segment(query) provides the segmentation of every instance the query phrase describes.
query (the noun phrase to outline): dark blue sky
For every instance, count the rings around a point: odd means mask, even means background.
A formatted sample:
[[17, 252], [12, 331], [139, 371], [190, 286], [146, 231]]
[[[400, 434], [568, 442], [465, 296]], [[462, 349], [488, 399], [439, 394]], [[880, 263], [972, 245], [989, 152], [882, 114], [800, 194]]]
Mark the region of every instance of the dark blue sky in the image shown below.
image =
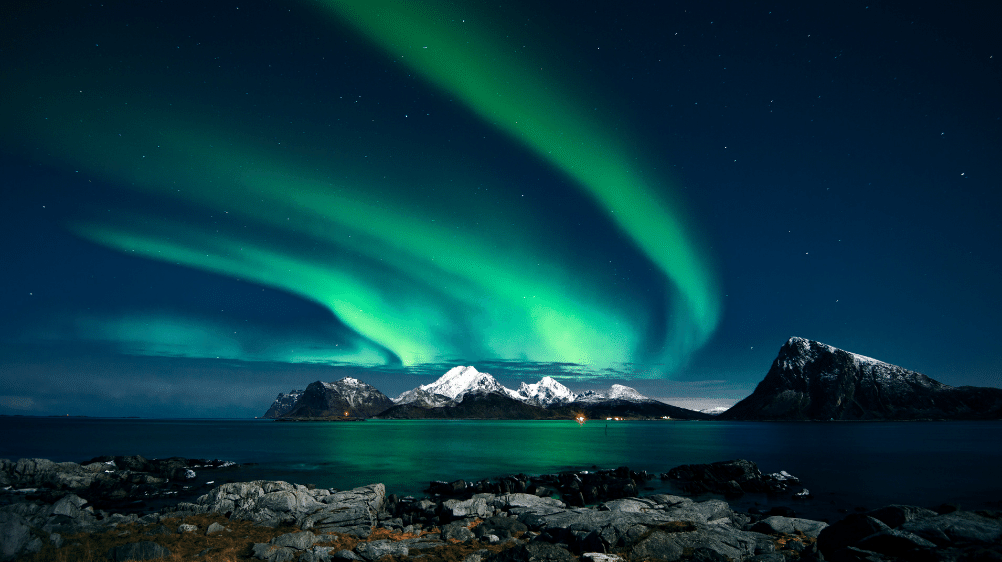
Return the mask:
[[250, 416], [262, 413], [277, 392], [353, 375], [394, 396], [462, 364], [471, 364], [512, 386], [552, 374], [576, 391], [624, 382], [649, 395], [690, 405], [729, 404], [750, 393], [788, 337], [802, 336], [913, 369], [948, 384], [1000, 386], [1002, 285], [1000, 47], [997, 9], [978, 4], [840, 3], [808, 7], [792, 3], [514, 3], [492, 8], [464, 2], [400, 10], [397, 28], [376, 8], [355, 18], [339, 2], [216, 4], [42, 3], [13, 10], [0, 25], [5, 102], [0, 110], [0, 205], [4, 270], [0, 283], [0, 413], [171, 416]]

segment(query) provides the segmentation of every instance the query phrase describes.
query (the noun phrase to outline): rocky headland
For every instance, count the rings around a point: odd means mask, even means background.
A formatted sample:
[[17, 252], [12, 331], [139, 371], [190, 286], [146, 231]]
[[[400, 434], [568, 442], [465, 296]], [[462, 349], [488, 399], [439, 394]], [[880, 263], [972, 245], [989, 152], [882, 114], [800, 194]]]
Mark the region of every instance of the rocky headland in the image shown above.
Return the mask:
[[[660, 477], [705, 490], [724, 490], [727, 494], [764, 493], [793, 496], [801, 486], [787, 473], [763, 474], [752, 462], [740, 460], [702, 465], [685, 465], [658, 476], [624, 468], [534, 476], [514, 475], [468, 483], [462, 480], [430, 483], [425, 497], [397, 497], [379, 483], [340, 492], [278, 481], [229, 482], [209, 488], [205, 494], [146, 513], [122, 513], [96, 508], [92, 484], [100, 481], [93, 463], [55, 463], [40, 459], [0, 462], [0, 477], [7, 488], [0, 510], [0, 560], [228, 560], [389, 562], [410, 559], [457, 562], [608, 562], [640, 560], [747, 561], [766, 562], [839, 560], [904, 561], [998, 560], [1002, 555], [1002, 516], [997, 512], [968, 512], [945, 506], [934, 510], [902, 504], [849, 515], [836, 523], [799, 518], [788, 510], [738, 512], [722, 499], [696, 499], [670, 494], [638, 495], [647, 480]], [[25, 484], [49, 491], [45, 495], [14, 491]], [[136, 475], [136, 470], [107, 469]], [[184, 476], [175, 466], [173, 476]]]
[[[313, 418], [317, 419], [330, 418], [364, 418], [371, 417], [393, 406], [392, 400], [370, 385], [351, 377], [347, 377], [334, 382], [314, 381], [295, 400], [292, 406], [279, 416], [274, 416], [280, 418]], [[282, 410], [273, 405], [269, 412]]]
[[923, 374], [811, 340], [793, 337], [783, 345], [766, 376], [757, 386], [753, 393], [717, 417], [722, 420], [789, 421], [934, 420], [985, 420], [1002, 418], [1002, 389], [986, 387], [952, 387], [939, 382]]

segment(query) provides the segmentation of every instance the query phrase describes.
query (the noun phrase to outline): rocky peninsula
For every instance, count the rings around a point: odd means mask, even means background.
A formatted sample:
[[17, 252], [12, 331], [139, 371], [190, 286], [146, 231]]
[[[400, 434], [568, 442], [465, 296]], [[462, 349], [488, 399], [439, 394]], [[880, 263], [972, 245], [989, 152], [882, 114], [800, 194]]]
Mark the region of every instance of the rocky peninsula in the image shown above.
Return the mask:
[[[193, 497], [194, 489], [184, 490], [194, 471], [227, 471], [226, 462], [191, 459], [146, 460], [141, 457], [111, 457], [84, 463], [56, 463], [42, 459], [0, 460], [0, 560], [251, 560], [319, 562], [390, 562], [411, 559], [429, 562], [609, 562], [642, 560], [745, 561], [940, 561], [997, 560], [1002, 558], [1002, 514], [990, 511], [968, 512], [946, 505], [934, 510], [902, 504], [852, 514], [835, 523], [796, 517], [790, 510], [738, 512], [722, 499], [698, 499], [669, 494], [639, 495], [647, 479], [669, 479], [684, 490], [721, 493], [725, 498], [747, 493], [765, 493], [791, 497], [808, 492], [788, 473], [763, 474], [753, 462], [742, 460], [679, 467], [658, 476], [624, 468], [533, 476], [513, 475], [477, 481], [430, 482], [425, 497], [397, 497], [378, 483], [349, 490], [320, 489], [281, 481], [225, 482]], [[173, 496], [179, 499], [156, 509], [144, 498]]]

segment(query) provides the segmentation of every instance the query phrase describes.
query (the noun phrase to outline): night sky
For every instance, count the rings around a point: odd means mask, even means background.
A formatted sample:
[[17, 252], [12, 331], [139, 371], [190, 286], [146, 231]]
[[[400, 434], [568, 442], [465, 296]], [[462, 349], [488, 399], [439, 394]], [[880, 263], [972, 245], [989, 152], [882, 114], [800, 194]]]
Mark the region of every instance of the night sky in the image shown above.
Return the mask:
[[912, 369], [951, 385], [1002, 385], [1002, 106], [1002, 54], [997, 3], [833, 2], [821, 7], [789, 3], [536, 2], [266, 1], [233, 2], [34, 2], [0, 13], [0, 414], [184, 417], [245, 417], [263, 414], [277, 393], [354, 375], [392, 396], [434, 379], [455, 365], [473, 365], [511, 387], [550, 375], [577, 391], [623, 382], [650, 396], [688, 407], [728, 405], [750, 393], [789, 336], [806, 337]]

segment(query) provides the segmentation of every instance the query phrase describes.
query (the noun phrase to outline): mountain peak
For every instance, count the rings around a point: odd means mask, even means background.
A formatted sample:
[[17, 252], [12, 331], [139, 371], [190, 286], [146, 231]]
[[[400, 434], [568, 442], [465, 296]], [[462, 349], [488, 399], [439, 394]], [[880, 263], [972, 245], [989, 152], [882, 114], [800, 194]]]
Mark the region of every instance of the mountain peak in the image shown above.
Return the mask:
[[517, 392], [515, 392], [516, 398], [536, 405], [545, 406], [557, 403], [570, 402], [574, 400], [575, 394], [568, 388], [549, 376], [545, 376], [538, 383], [530, 384], [522, 382]]
[[392, 401], [377, 389], [357, 379], [348, 377], [332, 382], [316, 381], [307, 386], [306, 390], [301, 393], [295, 401], [295, 405], [282, 415], [292, 418], [317, 417], [367, 417], [377, 414], [393, 405]]
[[721, 419], [762, 420], [821, 420], [974, 419], [997, 417], [1002, 403], [1002, 390], [970, 387], [953, 388], [914, 371], [808, 339], [796, 337], [789, 339], [781, 348], [769, 371], [752, 394], [720, 415]]
[[477, 393], [499, 392], [508, 396], [516, 397], [514, 392], [501, 385], [494, 377], [487, 373], [481, 373], [472, 366], [458, 366], [451, 369], [434, 382], [419, 387], [420, 390], [433, 394], [444, 395], [453, 401], [470, 392]]

